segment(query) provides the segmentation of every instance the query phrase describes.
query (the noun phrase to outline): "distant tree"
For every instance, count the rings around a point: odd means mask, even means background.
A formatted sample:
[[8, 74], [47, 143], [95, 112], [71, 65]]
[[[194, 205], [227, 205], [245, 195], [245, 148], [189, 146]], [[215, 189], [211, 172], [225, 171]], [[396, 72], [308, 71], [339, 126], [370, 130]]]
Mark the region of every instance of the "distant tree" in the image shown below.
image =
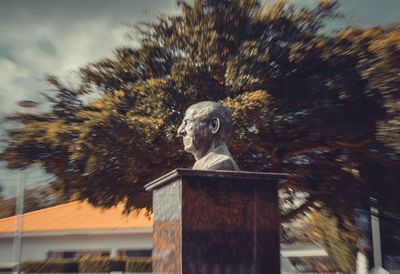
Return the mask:
[[3, 218], [8, 217], [14, 215], [15, 211], [15, 201], [12, 207], [12, 204], [10, 203], [10, 199], [5, 198], [3, 195], [0, 195], [0, 218]]
[[[337, 17], [337, 1], [321, 1], [312, 9], [297, 9], [283, 0], [271, 5], [262, 5], [257, 0], [196, 0], [192, 6], [180, 1], [181, 14], [172, 16], [160, 15], [154, 22], [143, 22], [135, 26], [139, 46], [129, 46], [116, 49], [114, 57], [92, 62], [79, 70], [80, 81], [75, 88], [66, 87], [57, 77], [49, 76], [48, 80], [55, 90], [48, 97], [52, 105], [51, 111], [44, 114], [17, 114], [9, 118], [20, 122], [22, 126], [9, 132], [10, 142], [1, 156], [12, 169], [38, 162], [57, 178], [52, 184], [55, 189], [69, 195], [88, 200], [95, 205], [108, 207], [125, 200], [127, 210], [144, 208], [151, 209], [151, 194], [143, 190], [143, 185], [173, 168], [190, 166], [193, 160], [182, 151], [181, 141], [175, 133], [188, 105], [202, 100], [217, 100], [232, 109], [235, 131], [229, 145], [242, 170], [288, 172], [290, 177], [280, 182], [281, 191], [290, 196], [298, 190], [307, 193], [304, 204], [287, 213], [281, 220], [285, 221], [317, 204], [330, 210], [340, 224], [350, 215], [359, 201], [370, 195], [377, 197], [385, 210], [394, 211], [400, 207], [398, 179], [400, 175], [398, 106], [399, 102], [399, 26], [395, 25], [385, 28], [349, 29], [330, 34], [321, 31], [329, 19]], [[97, 95], [96, 99], [87, 101], [88, 95]]]
[[32, 188], [28, 188], [25, 192], [24, 207], [24, 211], [25, 213], [53, 206], [71, 201], [70, 199], [66, 199], [62, 193], [56, 192], [53, 189], [50, 185], [41, 186]]
[[359, 235], [355, 226], [354, 225], [352, 220], [345, 220], [339, 223], [337, 218], [327, 211], [325, 210], [313, 210], [308, 215], [302, 230], [309, 241], [315, 241], [322, 245], [327, 252], [335, 267], [335, 271], [346, 273], [356, 273], [355, 264], [356, 259], [355, 255], [357, 251]]
[[[42, 209], [52, 206], [71, 201], [66, 199], [62, 193], [56, 193], [51, 186], [47, 185], [33, 188], [26, 188], [24, 195], [24, 213], [26, 213], [37, 210]], [[12, 196], [8, 197], [0, 196], [0, 218], [4, 218], [16, 215], [16, 197]]]

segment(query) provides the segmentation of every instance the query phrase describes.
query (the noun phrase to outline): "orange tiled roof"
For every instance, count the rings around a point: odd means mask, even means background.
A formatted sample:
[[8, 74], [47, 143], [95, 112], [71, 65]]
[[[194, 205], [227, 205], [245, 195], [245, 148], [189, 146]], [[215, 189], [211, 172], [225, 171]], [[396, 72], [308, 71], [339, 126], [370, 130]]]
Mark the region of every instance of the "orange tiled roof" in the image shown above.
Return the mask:
[[[24, 214], [23, 223], [23, 232], [54, 231], [73, 230], [103, 230], [118, 229], [141, 228], [151, 228], [153, 223], [152, 217], [146, 216], [144, 210], [140, 211], [139, 214], [132, 213], [128, 215], [123, 214], [123, 204], [107, 209], [96, 208], [86, 202], [76, 201], [44, 209], [31, 212]], [[0, 219], [0, 233], [11, 233], [15, 231], [16, 223], [16, 216]]]

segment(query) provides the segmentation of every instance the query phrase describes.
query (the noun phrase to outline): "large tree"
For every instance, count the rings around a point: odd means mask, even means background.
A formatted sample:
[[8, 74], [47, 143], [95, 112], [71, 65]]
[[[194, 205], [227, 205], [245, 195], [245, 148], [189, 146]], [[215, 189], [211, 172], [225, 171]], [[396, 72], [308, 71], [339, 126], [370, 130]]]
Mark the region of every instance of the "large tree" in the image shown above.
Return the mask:
[[398, 179], [400, 175], [399, 152], [399, 83], [400, 28], [397, 24], [386, 28], [349, 29], [329, 34], [323, 31], [328, 19], [337, 18], [337, 3], [333, 1], [321, 1], [312, 9], [298, 9], [282, 0], [270, 5], [261, 5], [257, 0], [196, 0], [192, 7], [179, 0], [181, 14], [177, 15], [160, 15], [156, 20], [135, 25], [137, 46], [128, 46], [116, 49], [114, 57], [91, 63], [79, 70], [80, 82], [69, 88], [53, 75], [48, 78], [55, 91], [47, 96], [52, 103], [52, 109], [48, 113], [35, 115], [17, 114], [9, 118], [20, 122], [22, 126], [9, 132], [11, 140], [1, 156], [11, 168], [19, 168], [37, 161], [57, 178], [53, 183], [54, 188], [66, 194], [88, 200], [95, 205], [108, 207], [125, 200], [128, 209], [151, 208], [151, 195], [143, 190], [144, 184], [173, 168], [190, 166], [193, 160], [182, 151], [181, 139], [176, 136], [176, 130], [188, 105], [203, 100], [220, 101], [233, 110], [234, 133], [229, 145], [242, 170], [288, 172], [290, 177], [280, 182], [281, 190], [291, 197], [295, 190], [308, 193], [303, 205], [285, 215], [284, 221], [307, 208], [317, 205], [333, 210], [340, 222], [341, 216], [352, 215], [352, 209], [370, 195], [377, 197], [388, 211], [400, 208]]

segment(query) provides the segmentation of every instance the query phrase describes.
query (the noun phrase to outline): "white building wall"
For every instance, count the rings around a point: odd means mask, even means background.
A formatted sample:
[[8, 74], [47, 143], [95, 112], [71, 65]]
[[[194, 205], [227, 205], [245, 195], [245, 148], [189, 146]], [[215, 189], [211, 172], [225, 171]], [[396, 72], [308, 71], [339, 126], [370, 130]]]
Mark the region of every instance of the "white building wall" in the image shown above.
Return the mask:
[[[41, 260], [46, 259], [49, 251], [65, 251], [88, 250], [108, 250], [112, 255], [117, 253], [118, 250], [123, 250], [148, 249], [152, 249], [152, 232], [147, 233], [123, 234], [97, 235], [76, 235], [31, 237], [27, 236], [23, 237], [22, 250], [22, 261], [29, 260]], [[0, 238], [0, 263], [7, 263], [13, 261], [13, 238]]]
[[12, 262], [13, 255], [12, 254], [13, 242], [12, 238], [0, 238], [0, 263], [7, 263]]

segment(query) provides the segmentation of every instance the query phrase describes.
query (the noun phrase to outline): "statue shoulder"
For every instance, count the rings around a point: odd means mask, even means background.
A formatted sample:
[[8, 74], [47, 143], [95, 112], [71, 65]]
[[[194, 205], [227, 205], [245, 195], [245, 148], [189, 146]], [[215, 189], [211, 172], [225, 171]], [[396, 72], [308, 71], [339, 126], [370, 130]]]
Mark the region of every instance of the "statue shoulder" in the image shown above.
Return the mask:
[[214, 156], [211, 162], [210, 160], [207, 169], [210, 170], [234, 170], [238, 171], [240, 170], [238, 166], [231, 156], [226, 155], [216, 154], [215, 157]]

